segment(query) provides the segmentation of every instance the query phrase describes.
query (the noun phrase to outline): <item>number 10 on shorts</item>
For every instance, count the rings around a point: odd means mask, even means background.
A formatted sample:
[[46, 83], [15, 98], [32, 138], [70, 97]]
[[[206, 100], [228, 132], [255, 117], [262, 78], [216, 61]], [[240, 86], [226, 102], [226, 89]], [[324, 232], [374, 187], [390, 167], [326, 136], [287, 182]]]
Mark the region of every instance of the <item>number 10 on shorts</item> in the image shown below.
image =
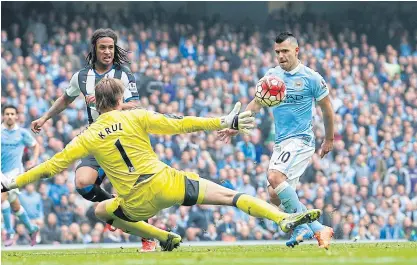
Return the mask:
[[274, 163], [276, 165], [282, 163], [286, 163], [289, 159], [291, 155], [290, 152], [286, 151], [282, 151]]

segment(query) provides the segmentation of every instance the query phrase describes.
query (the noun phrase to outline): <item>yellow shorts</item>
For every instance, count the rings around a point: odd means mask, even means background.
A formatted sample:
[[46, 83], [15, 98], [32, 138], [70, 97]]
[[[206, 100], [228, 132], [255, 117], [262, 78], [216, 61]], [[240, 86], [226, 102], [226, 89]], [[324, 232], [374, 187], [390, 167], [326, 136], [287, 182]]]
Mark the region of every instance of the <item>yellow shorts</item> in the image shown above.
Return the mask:
[[181, 171], [168, 167], [155, 175], [146, 177], [132, 188], [130, 194], [124, 197], [118, 197], [106, 205], [106, 209], [109, 214], [113, 214], [122, 219], [133, 222], [146, 220], [154, 216], [161, 210], [176, 205], [190, 206], [202, 203], [207, 185], [205, 181], [200, 181], [200, 176], [196, 173]]

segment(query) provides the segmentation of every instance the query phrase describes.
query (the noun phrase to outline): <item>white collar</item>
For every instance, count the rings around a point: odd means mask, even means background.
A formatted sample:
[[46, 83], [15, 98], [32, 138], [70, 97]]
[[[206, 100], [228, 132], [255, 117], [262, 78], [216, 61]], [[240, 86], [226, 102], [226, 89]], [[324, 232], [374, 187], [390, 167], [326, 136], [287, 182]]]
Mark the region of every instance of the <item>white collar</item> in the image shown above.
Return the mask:
[[[12, 131], [19, 129], [19, 127], [16, 123], [15, 126], [10, 130]], [[1, 125], [2, 129], [4, 129], [9, 130], [4, 124], [3, 122]]]
[[302, 64], [301, 63], [298, 59], [298, 64], [293, 70], [289, 71], [285, 71], [285, 73], [287, 73], [291, 75], [293, 75], [297, 73], [300, 69]]

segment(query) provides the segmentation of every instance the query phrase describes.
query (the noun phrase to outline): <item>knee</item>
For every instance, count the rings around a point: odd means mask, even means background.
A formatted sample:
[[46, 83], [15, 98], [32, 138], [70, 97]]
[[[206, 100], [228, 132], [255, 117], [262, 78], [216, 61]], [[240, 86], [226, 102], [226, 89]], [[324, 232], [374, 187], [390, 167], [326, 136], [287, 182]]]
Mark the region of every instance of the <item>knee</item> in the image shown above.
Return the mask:
[[278, 171], [272, 171], [274, 170], [270, 171], [269, 171], [267, 179], [273, 189], [274, 189], [279, 185], [285, 181], [286, 181], [287, 177], [282, 173]]
[[83, 172], [84, 171], [78, 172], [77, 170], [75, 178], [75, 187], [78, 189], [84, 188], [90, 185], [96, 184], [95, 183], [97, 176], [95, 176], [89, 173]]
[[19, 203], [15, 201], [12, 203], [11, 202], [11, 207], [13, 211], [14, 212], [18, 212], [20, 209], [21, 208], [20, 203]]
[[108, 221], [109, 217], [106, 210], [105, 203], [99, 203], [95, 209], [95, 213], [96, 217], [103, 221]]

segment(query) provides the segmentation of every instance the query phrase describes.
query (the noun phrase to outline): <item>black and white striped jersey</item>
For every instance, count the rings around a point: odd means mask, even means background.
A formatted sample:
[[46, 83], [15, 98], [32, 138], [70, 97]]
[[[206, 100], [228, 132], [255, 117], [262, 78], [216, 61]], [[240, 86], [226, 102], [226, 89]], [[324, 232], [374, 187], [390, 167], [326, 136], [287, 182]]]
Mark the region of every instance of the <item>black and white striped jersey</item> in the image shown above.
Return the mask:
[[[85, 96], [95, 96], [95, 86], [103, 77], [112, 78], [116, 78], [121, 80], [125, 86], [124, 97], [124, 103], [133, 100], [138, 100], [139, 98], [138, 90], [137, 90], [135, 77], [133, 75], [127, 67], [120, 66], [115, 64], [112, 69], [107, 72], [103, 74], [99, 74], [91, 67], [87, 67], [77, 72], [72, 76], [69, 87], [66, 89], [65, 93], [70, 97], [78, 97], [81, 93]], [[98, 111], [96, 109], [95, 103], [87, 104], [87, 112], [89, 124], [93, 123], [97, 119], [99, 115]]]

